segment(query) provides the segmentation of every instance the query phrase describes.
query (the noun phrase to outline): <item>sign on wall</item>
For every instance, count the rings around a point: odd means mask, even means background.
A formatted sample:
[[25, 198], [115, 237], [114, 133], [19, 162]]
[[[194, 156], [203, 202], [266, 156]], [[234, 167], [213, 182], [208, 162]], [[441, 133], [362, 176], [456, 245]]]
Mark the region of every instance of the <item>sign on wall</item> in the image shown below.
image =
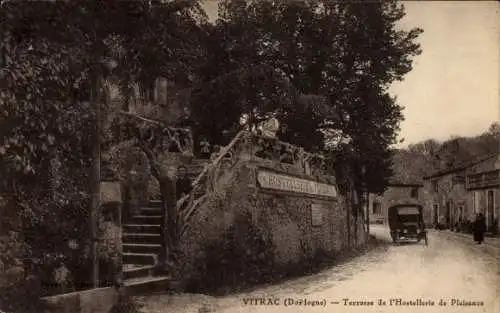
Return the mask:
[[319, 204], [311, 204], [312, 225], [313, 226], [319, 226], [323, 224], [323, 209], [324, 209], [323, 205]]
[[281, 174], [275, 173], [270, 171], [260, 170], [257, 174], [257, 180], [261, 188], [266, 189], [306, 194], [325, 197], [329, 197], [333, 198], [337, 197], [337, 191], [335, 186], [314, 181]]

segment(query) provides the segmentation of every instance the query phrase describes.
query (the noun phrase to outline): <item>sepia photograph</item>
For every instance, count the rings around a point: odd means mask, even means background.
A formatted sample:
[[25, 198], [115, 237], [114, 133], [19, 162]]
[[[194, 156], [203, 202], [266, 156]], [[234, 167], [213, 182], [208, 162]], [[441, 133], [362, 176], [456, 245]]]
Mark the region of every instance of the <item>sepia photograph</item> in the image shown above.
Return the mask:
[[297, 0], [0, 0], [0, 297], [0, 313], [427, 313], [500, 313], [500, 3], [495, 1]]

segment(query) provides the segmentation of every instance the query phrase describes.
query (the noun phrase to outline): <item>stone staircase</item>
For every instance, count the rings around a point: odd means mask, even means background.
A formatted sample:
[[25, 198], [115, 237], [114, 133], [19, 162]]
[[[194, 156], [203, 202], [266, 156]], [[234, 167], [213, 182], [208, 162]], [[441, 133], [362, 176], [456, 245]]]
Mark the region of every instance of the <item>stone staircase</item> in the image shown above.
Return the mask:
[[194, 181], [208, 163], [208, 159], [193, 159], [190, 164], [187, 165], [187, 173], [189, 177], [192, 181]]
[[139, 287], [142, 285], [148, 285], [149, 290], [153, 284], [163, 284], [166, 288], [170, 278], [168, 275], [159, 276], [155, 276], [154, 270], [158, 262], [158, 257], [162, 248], [161, 241], [161, 230], [160, 230], [162, 218], [161, 205], [161, 201], [151, 201], [148, 207], [142, 207], [138, 215], [131, 216], [123, 225], [122, 239], [123, 255], [123, 272], [124, 284], [128, 289]]
[[[140, 208], [139, 213], [130, 217], [124, 222], [122, 236], [123, 258], [123, 272], [124, 284], [127, 289], [131, 288], [138, 292], [141, 288], [150, 292], [156, 286], [166, 289], [169, 285], [170, 275], [155, 276], [155, 268], [158, 264], [159, 260], [159, 255], [162, 248], [161, 226], [162, 220], [161, 200], [151, 200], [148, 206]], [[187, 174], [193, 182], [203, 169], [208, 160], [198, 159], [194, 159], [187, 167]]]

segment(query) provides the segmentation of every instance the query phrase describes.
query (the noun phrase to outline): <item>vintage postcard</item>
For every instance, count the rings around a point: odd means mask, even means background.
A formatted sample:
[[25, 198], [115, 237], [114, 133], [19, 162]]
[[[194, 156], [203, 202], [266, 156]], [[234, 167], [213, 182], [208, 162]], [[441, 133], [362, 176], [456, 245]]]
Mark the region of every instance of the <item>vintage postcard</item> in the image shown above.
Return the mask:
[[445, 313], [500, 313], [500, 45], [500, 5], [495, 1], [292, 0], [87, 0], [30, 1], [4, 0], [0, 2], [0, 288], [0, 313], [306, 313], [424, 312]]

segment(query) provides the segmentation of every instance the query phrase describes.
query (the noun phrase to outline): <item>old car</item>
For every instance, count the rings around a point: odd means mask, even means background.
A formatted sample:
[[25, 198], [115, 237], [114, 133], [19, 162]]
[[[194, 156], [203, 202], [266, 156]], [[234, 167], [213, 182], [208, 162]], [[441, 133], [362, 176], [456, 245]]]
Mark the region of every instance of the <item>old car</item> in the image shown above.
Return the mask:
[[400, 242], [403, 240], [415, 240], [419, 243], [423, 238], [426, 245], [428, 244], [427, 233], [423, 217], [423, 207], [418, 204], [397, 204], [388, 208], [388, 217], [391, 237], [394, 243]]

